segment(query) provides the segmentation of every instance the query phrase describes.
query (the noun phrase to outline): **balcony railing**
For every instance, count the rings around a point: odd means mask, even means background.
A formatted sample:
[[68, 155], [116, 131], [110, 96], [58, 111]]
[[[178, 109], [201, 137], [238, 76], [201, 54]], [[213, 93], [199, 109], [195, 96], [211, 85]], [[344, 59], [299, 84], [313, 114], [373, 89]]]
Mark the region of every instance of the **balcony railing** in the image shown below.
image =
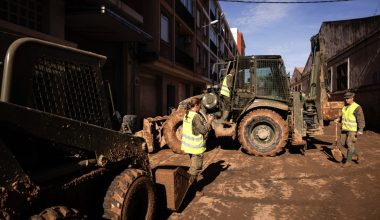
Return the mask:
[[176, 0], [176, 9], [175, 9], [178, 16], [187, 24], [190, 29], [193, 29], [194, 21], [193, 15], [189, 13], [189, 12], [181, 2], [180, 0]]
[[175, 60], [176, 64], [179, 64], [186, 68], [190, 70], [193, 70], [194, 65], [194, 59], [189, 55], [182, 51], [181, 49], [177, 48], [176, 48], [175, 52], [176, 52], [175, 56]]
[[210, 40], [210, 48], [213, 53], [214, 51], [214, 54], [217, 54], [217, 47], [214, 43], [214, 42]]

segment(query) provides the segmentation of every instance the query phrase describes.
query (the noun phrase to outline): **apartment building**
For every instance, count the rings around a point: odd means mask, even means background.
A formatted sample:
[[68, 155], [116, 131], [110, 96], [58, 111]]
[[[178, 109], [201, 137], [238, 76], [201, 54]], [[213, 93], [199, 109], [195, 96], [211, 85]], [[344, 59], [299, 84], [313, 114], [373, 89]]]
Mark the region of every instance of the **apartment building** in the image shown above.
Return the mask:
[[140, 123], [142, 118], [170, 113], [170, 107], [174, 107], [184, 98], [201, 93], [207, 84], [215, 83], [212, 72], [212, 64], [222, 59], [237, 55], [237, 47], [218, 1], [210, 0], [148, 0], [144, 1], [132, 0], [34, 0], [20, 1], [4, 0], [0, 5], [0, 31], [15, 33], [22, 36], [29, 36], [87, 50], [107, 56], [107, 61], [102, 70], [104, 80], [111, 85], [111, 90], [115, 108], [123, 114], [137, 115]]
[[[148, 4], [153, 7], [145, 7], [143, 12], [145, 29], [154, 39], [145, 43], [144, 50], [144, 60], [141, 64], [140, 81], [142, 87], [140, 97], [150, 102], [142, 102], [140, 110], [143, 117], [161, 114], [168, 114], [171, 108], [176, 106], [182, 100], [190, 96], [201, 93], [206, 84], [217, 83], [211, 72], [213, 63], [225, 58], [231, 57], [237, 54], [236, 45], [231, 32], [218, 1], [192, 0], [162, 0], [158, 1], [152, 0]], [[150, 91], [159, 91], [153, 93]]]
[[246, 47], [244, 39], [243, 33], [241, 32], [236, 28], [231, 28], [231, 31], [234, 39], [237, 46], [237, 49], [238, 55], [243, 56], [245, 56], [245, 49]]

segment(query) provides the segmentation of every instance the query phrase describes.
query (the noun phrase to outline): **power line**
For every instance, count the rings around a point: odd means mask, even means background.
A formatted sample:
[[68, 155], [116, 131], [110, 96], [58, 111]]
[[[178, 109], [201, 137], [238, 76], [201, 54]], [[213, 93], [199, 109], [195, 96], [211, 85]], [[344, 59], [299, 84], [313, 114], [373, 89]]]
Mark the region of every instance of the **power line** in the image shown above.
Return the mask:
[[243, 0], [220, 0], [218, 1], [227, 2], [245, 3], [251, 3], [256, 4], [260, 3], [271, 4], [303, 4], [308, 3], [306, 4], [324, 3], [331, 3], [342, 2], [353, 1], [351, 0], [325, 0], [307, 1], [261, 1]]

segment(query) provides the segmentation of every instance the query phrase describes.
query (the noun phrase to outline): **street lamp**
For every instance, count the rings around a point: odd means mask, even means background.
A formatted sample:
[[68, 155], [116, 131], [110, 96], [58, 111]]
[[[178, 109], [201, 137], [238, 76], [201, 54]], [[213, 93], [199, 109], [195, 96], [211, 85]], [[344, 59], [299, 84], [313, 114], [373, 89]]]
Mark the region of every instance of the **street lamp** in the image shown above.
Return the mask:
[[219, 20], [217, 19], [210, 22], [211, 23], [201, 26], [201, 28], [202, 28], [215, 24], [219, 22]]

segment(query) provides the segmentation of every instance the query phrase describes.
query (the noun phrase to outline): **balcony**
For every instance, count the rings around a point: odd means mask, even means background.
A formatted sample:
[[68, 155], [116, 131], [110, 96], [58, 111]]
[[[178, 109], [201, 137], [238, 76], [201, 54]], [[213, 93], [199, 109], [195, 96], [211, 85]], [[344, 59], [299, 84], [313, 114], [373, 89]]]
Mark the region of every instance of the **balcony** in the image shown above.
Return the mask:
[[165, 58], [169, 60], [172, 60], [172, 54], [170, 44], [169, 44], [165, 42], [161, 41], [160, 48], [160, 56]]
[[193, 29], [194, 24], [194, 20], [193, 15], [189, 13], [189, 12], [181, 2], [180, 0], [176, 0], [176, 13], [186, 24], [190, 29]]
[[210, 40], [210, 47], [211, 51], [215, 54], [217, 54], [217, 50], [218, 52], [217, 48], [218, 49], [216, 45], [213, 41]]
[[178, 64], [179, 64], [188, 69], [192, 71], [193, 71], [194, 65], [194, 60], [191, 56], [184, 52], [180, 49], [176, 47], [175, 53], [175, 63]]

